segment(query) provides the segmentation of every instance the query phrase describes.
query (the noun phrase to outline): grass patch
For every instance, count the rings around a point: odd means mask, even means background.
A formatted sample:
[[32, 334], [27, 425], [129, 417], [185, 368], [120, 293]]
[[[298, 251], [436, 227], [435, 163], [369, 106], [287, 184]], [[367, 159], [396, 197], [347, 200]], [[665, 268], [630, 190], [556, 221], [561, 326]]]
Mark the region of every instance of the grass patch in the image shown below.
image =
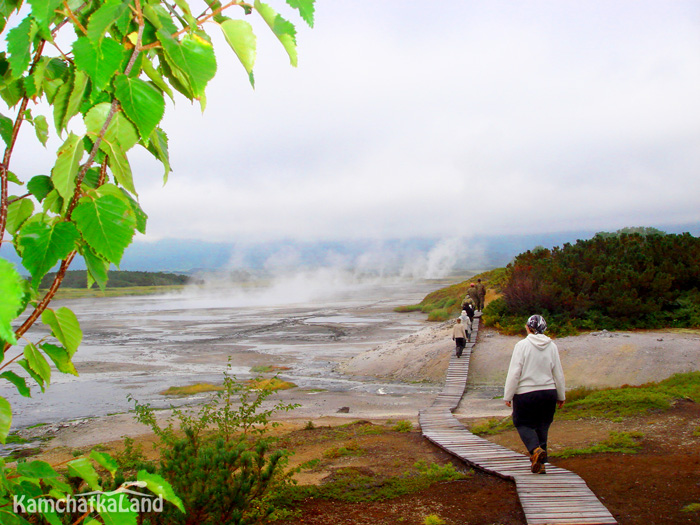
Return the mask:
[[193, 385], [181, 386], [173, 386], [164, 391], [160, 392], [161, 395], [181, 396], [192, 395], [206, 392], [223, 391], [223, 386], [206, 383], [198, 383]]
[[505, 275], [505, 268], [498, 268], [474, 276], [463, 282], [442, 288], [428, 294], [418, 305], [408, 305], [396, 307], [393, 311], [400, 312], [411, 312], [420, 310], [428, 315], [428, 321], [432, 321], [441, 322], [457, 316], [461, 311], [461, 305], [464, 298], [471, 283], [476, 283], [477, 279], [481, 279], [488, 287], [498, 291]]
[[688, 513], [692, 512], [695, 513], [700, 513], [700, 503], [692, 503], [688, 505], [687, 505], [680, 510], [683, 512]]
[[298, 386], [294, 383], [285, 381], [275, 377], [271, 378], [260, 378], [252, 379], [247, 383], [251, 388], [259, 390], [268, 390], [273, 391], [290, 389]]
[[257, 366], [253, 366], [251, 369], [251, 372], [256, 373], [270, 373], [280, 371], [290, 370], [290, 367], [274, 365], [261, 365]]
[[404, 313], [412, 312], [417, 311], [422, 311], [422, 306], [419, 304], [414, 304], [416, 305], [411, 305], [399, 306], [395, 308], [394, 309], [395, 312]]
[[620, 388], [595, 390], [585, 389], [578, 389], [567, 393], [567, 403], [562, 410], [557, 411], [556, 419], [573, 419], [599, 417], [611, 419], [623, 417], [629, 417], [655, 411], [663, 411], [671, 408], [673, 401], [679, 399], [689, 399], [695, 402], [700, 402], [700, 372], [687, 372], [673, 375], [667, 379], [657, 383], [649, 383], [638, 386], [624, 386]]
[[550, 454], [553, 457], [567, 458], [580, 455], [604, 453], [625, 453], [632, 454], [637, 452], [641, 446], [640, 440], [643, 438], [643, 434], [639, 432], [619, 432], [611, 431], [609, 438], [601, 442], [582, 449], [566, 448]]
[[278, 495], [279, 505], [283, 506], [309, 498], [318, 498], [353, 502], [384, 501], [423, 490], [435, 483], [467, 478], [468, 474], [457, 471], [452, 463], [442, 466], [433, 463], [429, 465], [423, 461], [413, 464], [413, 468], [400, 475], [382, 479], [366, 469], [352, 468], [339, 469], [330, 477], [329, 481], [319, 486], [295, 486], [287, 488]]
[[433, 514], [426, 516], [423, 522], [423, 525], [445, 525], [446, 521], [434, 514]]
[[497, 418], [491, 418], [486, 421], [478, 423], [470, 427], [470, 432], [476, 435], [494, 435], [509, 430], [514, 429], [513, 421], [511, 416], [499, 419]]
[[7, 436], [5, 444], [25, 444], [31, 442], [15, 433], [12, 433]]
[[334, 447], [323, 452], [323, 457], [329, 459], [334, 459], [339, 457], [356, 456], [354, 457], [366, 455], [366, 450], [362, 449], [357, 442], [352, 442], [344, 446]]
[[413, 430], [413, 425], [410, 421], [404, 420], [399, 420], [392, 426], [392, 430], [396, 432], [409, 432]]

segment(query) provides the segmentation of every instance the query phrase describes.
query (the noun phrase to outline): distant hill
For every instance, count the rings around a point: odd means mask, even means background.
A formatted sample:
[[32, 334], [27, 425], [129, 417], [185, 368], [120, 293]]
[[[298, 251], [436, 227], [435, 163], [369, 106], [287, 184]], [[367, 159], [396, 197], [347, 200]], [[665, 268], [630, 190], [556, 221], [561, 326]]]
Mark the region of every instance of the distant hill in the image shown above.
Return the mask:
[[[183, 285], [188, 283], [191, 279], [187, 275], [159, 272], [127, 271], [108, 271], [108, 277], [107, 288], [119, 288], [137, 286], [154, 286]], [[62, 285], [63, 288], [87, 288], [87, 270], [75, 270], [67, 272]], [[40, 288], [48, 288], [56, 276], [53, 272], [46, 275], [41, 281]]]

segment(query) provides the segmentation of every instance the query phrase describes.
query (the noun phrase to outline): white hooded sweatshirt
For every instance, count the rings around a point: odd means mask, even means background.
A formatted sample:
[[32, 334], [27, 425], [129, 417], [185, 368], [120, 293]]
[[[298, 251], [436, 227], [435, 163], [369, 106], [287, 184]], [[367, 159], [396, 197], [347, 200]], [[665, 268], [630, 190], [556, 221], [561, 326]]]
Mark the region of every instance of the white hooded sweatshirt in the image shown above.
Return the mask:
[[520, 341], [515, 345], [506, 380], [504, 392], [504, 401], [512, 401], [514, 394], [521, 394], [534, 391], [556, 389], [559, 401], [565, 400], [565, 381], [557, 346], [549, 337], [543, 334], [529, 334], [526, 338]]

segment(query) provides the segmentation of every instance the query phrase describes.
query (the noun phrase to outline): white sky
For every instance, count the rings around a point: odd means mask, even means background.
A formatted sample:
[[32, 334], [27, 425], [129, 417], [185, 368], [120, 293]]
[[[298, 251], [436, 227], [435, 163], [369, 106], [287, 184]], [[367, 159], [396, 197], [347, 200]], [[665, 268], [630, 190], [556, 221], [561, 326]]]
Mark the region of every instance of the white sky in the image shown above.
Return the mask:
[[[150, 217], [146, 240], [198, 238], [213, 241], [375, 238], [565, 231], [586, 229], [613, 230], [626, 226], [700, 222], [700, 4], [696, 1], [544, 1], [444, 0], [440, 2], [318, 0], [313, 31], [279, 1], [268, 0], [298, 26], [299, 68], [290, 68], [286, 54], [267, 27], [252, 18], [259, 41], [255, 91], [249, 85], [243, 68], [221, 38], [216, 41], [219, 73], [208, 89], [208, 107], [204, 114], [182, 97], [168, 108], [163, 126], [169, 136], [173, 174], [162, 188], [162, 169], [140, 150], [132, 157], [141, 203]], [[34, 165], [38, 157], [26, 154], [14, 167], [49, 172]]]

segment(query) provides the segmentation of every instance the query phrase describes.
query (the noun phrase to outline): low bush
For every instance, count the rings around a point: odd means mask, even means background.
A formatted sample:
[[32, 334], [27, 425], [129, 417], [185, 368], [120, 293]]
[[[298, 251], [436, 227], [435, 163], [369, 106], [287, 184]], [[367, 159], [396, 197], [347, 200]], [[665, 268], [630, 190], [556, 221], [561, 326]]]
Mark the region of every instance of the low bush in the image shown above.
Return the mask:
[[[276, 440], [267, 433], [275, 424], [270, 424], [270, 419], [277, 411], [287, 411], [299, 406], [279, 403], [268, 409], [263, 409], [263, 404], [273, 391], [268, 388], [261, 388], [262, 380], [254, 381], [256, 388], [238, 382], [229, 374], [230, 368], [224, 373], [223, 389], [195, 411], [174, 408], [165, 425], [159, 424], [152, 406], [135, 402], [136, 419], [149, 427], [159, 439], [160, 459], [150, 465], [151, 469], [170, 482], [184, 504], [186, 516], [169, 504], [159, 513], [150, 513], [146, 516], [150, 525], [185, 525], [190, 523], [240, 525], [265, 523], [274, 518], [276, 508], [272, 503], [273, 495], [291, 481], [291, 473], [285, 469], [290, 452], [275, 446]], [[133, 449], [125, 456], [126, 460], [140, 459]]]

